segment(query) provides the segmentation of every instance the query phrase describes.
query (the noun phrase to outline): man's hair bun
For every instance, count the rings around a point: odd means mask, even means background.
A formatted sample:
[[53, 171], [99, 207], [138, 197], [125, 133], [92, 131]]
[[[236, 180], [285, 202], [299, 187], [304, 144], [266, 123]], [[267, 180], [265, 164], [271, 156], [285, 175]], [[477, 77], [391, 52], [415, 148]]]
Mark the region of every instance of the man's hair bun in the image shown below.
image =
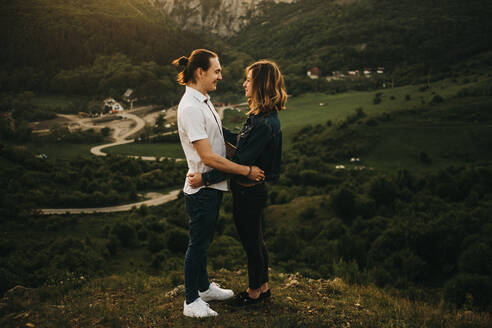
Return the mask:
[[187, 57], [183, 56], [181, 58], [180, 56], [178, 63], [180, 64], [178, 65], [186, 66], [188, 64], [189, 60]]

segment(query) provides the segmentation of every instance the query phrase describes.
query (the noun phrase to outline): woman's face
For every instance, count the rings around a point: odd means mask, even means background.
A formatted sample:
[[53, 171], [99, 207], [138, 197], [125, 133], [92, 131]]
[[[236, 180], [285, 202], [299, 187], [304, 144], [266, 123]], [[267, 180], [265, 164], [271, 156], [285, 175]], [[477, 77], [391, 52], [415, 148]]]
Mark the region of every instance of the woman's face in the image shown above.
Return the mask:
[[248, 99], [249, 98], [252, 96], [252, 72], [250, 69], [247, 74], [246, 80], [244, 81], [243, 86], [245, 90], [245, 95]]

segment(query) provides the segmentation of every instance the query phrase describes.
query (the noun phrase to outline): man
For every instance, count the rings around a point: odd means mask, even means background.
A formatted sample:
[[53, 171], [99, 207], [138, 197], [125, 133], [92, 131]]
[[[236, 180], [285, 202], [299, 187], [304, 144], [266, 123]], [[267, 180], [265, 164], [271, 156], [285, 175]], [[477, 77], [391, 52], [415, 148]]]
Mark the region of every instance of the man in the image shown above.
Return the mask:
[[[177, 81], [187, 87], [178, 107], [178, 129], [181, 142], [188, 164], [188, 172], [196, 172], [203, 173], [215, 169], [228, 173], [243, 175], [250, 179], [258, 181], [264, 179], [264, 172], [257, 167], [240, 165], [225, 159], [225, 147], [221, 121], [210, 100], [208, 93], [215, 90], [218, 82], [222, 79], [220, 62], [216, 53], [203, 49], [197, 49], [192, 52], [189, 58], [182, 57], [172, 62], [177, 66], [181, 66], [183, 70], [179, 73]], [[183, 315], [193, 317], [202, 317], [217, 316], [216, 312], [209, 307], [207, 301], [218, 300], [225, 300], [233, 297], [232, 290], [220, 288], [217, 284], [209, 282], [207, 270], [207, 255], [209, 246], [213, 238], [223, 192], [228, 190], [226, 181], [195, 188], [190, 186], [186, 178], [183, 190], [185, 194], [186, 210], [190, 218], [189, 224], [190, 238], [185, 258], [184, 268], [186, 300], [184, 304]]]

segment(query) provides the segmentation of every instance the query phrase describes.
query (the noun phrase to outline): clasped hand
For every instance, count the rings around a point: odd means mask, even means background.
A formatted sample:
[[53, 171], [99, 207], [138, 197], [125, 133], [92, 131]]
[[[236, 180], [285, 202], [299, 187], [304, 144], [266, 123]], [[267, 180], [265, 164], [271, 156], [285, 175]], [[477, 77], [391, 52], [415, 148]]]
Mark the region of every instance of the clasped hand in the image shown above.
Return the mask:
[[[189, 184], [192, 188], [198, 188], [204, 185], [201, 173], [188, 173], [187, 175], [187, 179]], [[252, 166], [251, 169], [252, 167], [250, 174], [246, 177], [249, 179], [255, 182], [257, 182], [261, 181], [265, 179], [264, 171], [260, 169], [260, 168], [256, 166]]]

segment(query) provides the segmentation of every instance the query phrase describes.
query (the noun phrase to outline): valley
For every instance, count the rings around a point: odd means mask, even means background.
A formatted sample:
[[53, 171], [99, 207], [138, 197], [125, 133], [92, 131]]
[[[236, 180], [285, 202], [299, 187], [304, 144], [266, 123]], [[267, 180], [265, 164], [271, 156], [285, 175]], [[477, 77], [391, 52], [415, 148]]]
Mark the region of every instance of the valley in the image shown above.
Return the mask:
[[[492, 327], [492, 123], [492, 4], [483, 1], [345, 0], [200, 1], [146, 0], [113, 1], [9, 0], [0, 3], [0, 272], [0, 327], [310, 327], [421, 327]], [[279, 112], [283, 135], [281, 179], [267, 184], [267, 202], [262, 223], [270, 264], [271, 300], [253, 308], [233, 310], [224, 303], [211, 304], [221, 315], [208, 321], [183, 318], [183, 260], [190, 237], [182, 185], [188, 168], [176, 129], [176, 110], [184, 89], [176, 81], [177, 69], [170, 62], [201, 47], [218, 52], [223, 76], [211, 98], [224, 126], [239, 132], [249, 110], [242, 87], [245, 67], [262, 58], [275, 60], [283, 74], [289, 96], [286, 110]], [[246, 257], [235, 226], [232, 193], [224, 193], [213, 240], [208, 253], [208, 268], [212, 279], [239, 292], [247, 287]]]

